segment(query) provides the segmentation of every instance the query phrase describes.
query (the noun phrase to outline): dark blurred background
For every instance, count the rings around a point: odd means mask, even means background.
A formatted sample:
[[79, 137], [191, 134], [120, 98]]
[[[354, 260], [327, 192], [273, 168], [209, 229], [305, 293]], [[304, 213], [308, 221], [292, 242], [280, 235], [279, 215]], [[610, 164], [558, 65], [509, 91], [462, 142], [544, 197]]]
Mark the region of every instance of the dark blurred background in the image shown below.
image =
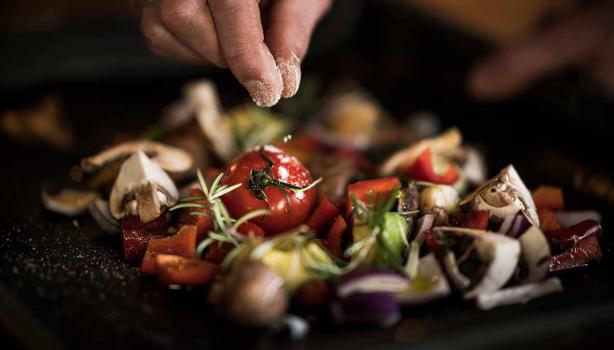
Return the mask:
[[[321, 96], [338, 81], [348, 79], [358, 81], [377, 98], [392, 115], [402, 118], [412, 113], [428, 110], [440, 116], [443, 126], [458, 125], [469, 142], [478, 143], [486, 149], [491, 172], [513, 161], [531, 188], [544, 182], [564, 186], [571, 209], [596, 208], [605, 214], [604, 226], [614, 203], [613, 171], [611, 164], [613, 109], [611, 95], [582, 72], [572, 69], [562, 70], [538, 82], [519, 95], [502, 101], [485, 103], [474, 99], [466, 91], [466, 76], [471, 66], [500, 47], [524, 38], [559, 16], [574, 10], [584, 2], [557, 0], [503, 0], [495, 2], [484, 0], [338, 0], [315, 33], [310, 51], [303, 65], [304, 84]], [[37, 201], [40, 183], [65, 177], [67, 169], [84, 155], [93, 153], [120, 133], [141, 133], [159, 117], [163, 108], [181, 95], [181, 87], [186, 81], [207, 78], [216, 81], [224, 106], [247, 101], [247, 94], [229, 72], [217, 68], [185, 65], [157, 58], [149, 52], [141, 36], [137, 19], [125, 1], [23, 0], [5, 0], [0, 3], [0, 147], [5, 158], [1, 180], [8, 186], [2, 198], [4, 215], [1, 225], [41, 227], [39, 220], [46, 220]], [[37, 287], [44, 286], [54, 293], [64, 287], [60, 282], [44, 284], [34, 276], [14, 276], [7, 265], [0, 269], [0, 280], [13, 294], [20, 295], [25, 305], [36, 305], [33, 315], [64, 339], [77, 343], [95, 330], [77, 332], [83, 304], [66, 302], [65, 308], [80, 315], [66, 316], [55, 300], [39, 294]], [[60, 130], [51, 141], [23, 135], [18, 112], [34, 106], [61, 117]], [[549, 343], [546, 348], [571, 349], [590, 338], [595, 346], [606, 344], [610, 336], [584, 312], [569, 317], [585, 327]], [[594, 300], [611, 302], [613, 294], [606, 277]], [[611, 239], [605, 249], [606, 260], [600, 276], [608, 276]], [[368, 332], [366, 337], [386, 342], [392, 334]], [[0, 304], [0, 321], [5, 326], [14, 322]], [[504, 313], [478, 316], [484, 320], [504, 318]], [[541, 344], [524, 338], [513, 344]], [[71, 142], [64, 142], [63, 130], [73, 136]], [[111, 340], [108, 344], [132, 344], [119, 339]], [[144, 322], [150, 315], [131, 315]], [[465, 318], [472, 319], [472, 311], [465, 311]], [[51, 128], [44, 124], [35, 130]], [[519, 317], [521, 311], [509, 313]]]

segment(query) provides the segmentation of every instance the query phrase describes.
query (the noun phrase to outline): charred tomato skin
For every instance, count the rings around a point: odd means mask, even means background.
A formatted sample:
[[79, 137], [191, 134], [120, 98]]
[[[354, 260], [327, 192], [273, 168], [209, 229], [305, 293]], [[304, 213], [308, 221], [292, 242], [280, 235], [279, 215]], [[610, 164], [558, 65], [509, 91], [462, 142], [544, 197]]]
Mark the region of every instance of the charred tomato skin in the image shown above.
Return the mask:
[[[262, 170], [267, 166], [267, 162], [262, 158], [260, 150], [256, 149], [241, 156], [227, 168], [221, 181], [225, 185], [243, 184], [242, 186], [222, 197], [223, 202], [232, 217], [238, 218], [247, 213], [259, 209], [269, 209], [271, 214], [250, 220], [263, 229], [267, 235], [274, 235], [294, 228], [305, 222], [313, 211], [317, 198], [317, 191], [313, 188], [298, 193], [272, 186], [268, 186], [264, 189], [268, 202], [258, 199], [249, 188], [250, 175], [252, 171]], [[272, 162], [271, 174], [274, 179], [299, 187], [304, 187], [310, 184], [313, 180], [309, 172], [296, 158], [273, 146], [265, 146], [261, 152]]]

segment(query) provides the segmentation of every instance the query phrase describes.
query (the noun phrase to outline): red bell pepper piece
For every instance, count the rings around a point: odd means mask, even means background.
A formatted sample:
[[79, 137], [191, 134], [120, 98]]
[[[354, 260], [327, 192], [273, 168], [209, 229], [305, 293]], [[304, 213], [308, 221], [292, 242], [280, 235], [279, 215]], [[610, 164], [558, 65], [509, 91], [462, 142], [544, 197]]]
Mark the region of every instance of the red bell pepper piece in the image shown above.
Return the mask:
[[163, 254], [159, 254], [155, 256], [156, 272], [159, 283], [166, 286], [171, 285], [202, 286], [208, 285], [215, 277], [219, 269], [216, 265], [209, 262], [173, 255]]
[[[213, 228], [213, 221], [210, 215], [210, 208], [183, 208], [179, 210], [179, 216], [177, 220], [177, 227], [181, 227], [184, 225], [194, 225], [197, 229], [197, 242], [199, 242], [206, 238], [207, 232]], [[204, 197], [204, 194], [201, 189], [195, 188], [188, 190], [188, 196], [193, 197]], [[205, 205], [209, 203], [205, 200], [198, 200], [194, 202], [196, 203]], [[191, 215], [195, 212], [201, 213], [208, 216], [196, 215]]]
[[328, 230], [333, 223], [335, 219], [340, 213], [336, 206], [326, 198], [324, 198], [309, 219], [307, 220], [306, 225], [310, 228], [318, 233], [318, 236], [323, 236]]
[[537, 209], [545, 209], [555, 211], [564, 210], [564, 198], [562, 189], [560, 187], [548, 186], [540, 186], [534, 191], [532, 195], [535, 205]]
[[556, 217], [556, 213], [550, 210], [546, 209], [538, 209], [537, 213], [540, 221], [540, 229], [545, 232], [550, 231], [559, 230], [561, 227]]
[[426, 148], [423, 152], [415, 161], [414, 163], [408, 166], [404, 173], [408, 176], [419, 181], [424, 181], [433, 183], [450, 185], [455, 183], [459, 177], [459, 173], [456, 167], [450, 162], [446, 161], [446, 170], [438, 174], [433, 164], [433, 156], [430, 148]]
[[246, 236], [261, 237], [265, 236], [265, 231], [256, 224], [253, 223], [248, 221], [240, 225], [237, 229], [238, 232]]
[[327, 241], [328, 249], [336, 256], [341, 259], [345, 258], [343, 254], [343, 242], [344, 234], [348, 226], [344, 218], [340, 214], [335, 220], [333, 224], [328, 232], [327, 237]]
[[168, 217], [166, 214], [162, 214], [156, 219], [148, 223], [142, 223], [138, 216], [126, 216], [121, 220], [122, 242], [122, 248], [125, 261], [134, 261], [142, 258], [145, 253], [149, 240], [153, 238], [159, 238], [167, 235], [169, 224]]
[[580, 241], [587, 238], [592, 235], [600, 238], [602, 234], [602, 229], [599, 223], [594, 220], [584, 220], [584, 221], [566, 228], [563, 228], [558, 230], [545, 232], [546, 237], [551, 247], [555, 251], [563, 251], [575, 245]]
[[578, 243], [557, 255], [552, 256], [550, 259], [549, 271], [552, 272], [573, 268], [585, 265], [592, 261], [601, 259], [602, 253], [597, 239], [597, 235], [593, 234], [579, 241]]
[[474, 229], [485, 230], [488, 228], [489, 220], [489, 214], [488, 210], [472, 210], [462, 213], [455, 213], [450, 216], [450, 224], [453, 226], [470, 228]]
[[156, 274], [155, 256], [159, 254], [165, 254], [176, 255], [188, 258], [194, 258], [196, 245], [196, 226], [192, 225], [183, 225], [178, 233], [172, 236], [160, 239], [153, 239], [148, 242], [146, 252], [141, 265], [141, 272], [144, 274]]
[[353, 208], [352, 205], [352, 198], [354, 198], [361, 201], [367, 205], [367, 207], [372, 207], [381, 200], [387, 200], [395, 190], [401, 189], [401, 181], [396, 177], [389, 177], [387, 178], [383, 178], [360, 181], [348, 185], [347, 190], [348, 196], [347, 201], [346, 214], [349, 216]]

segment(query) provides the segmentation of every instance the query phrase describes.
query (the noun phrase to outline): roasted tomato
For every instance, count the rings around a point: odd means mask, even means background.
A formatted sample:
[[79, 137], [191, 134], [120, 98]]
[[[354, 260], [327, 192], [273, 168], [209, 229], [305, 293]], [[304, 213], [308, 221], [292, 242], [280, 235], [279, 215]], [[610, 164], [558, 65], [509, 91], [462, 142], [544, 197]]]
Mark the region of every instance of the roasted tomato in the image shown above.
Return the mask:
[[305, 222], [310, 215], [316, 203], [316, 191], [313, 187], [303, 191], [298, 189], [309, 187], [313, 180], [308, 170], [294, 157], [273, 146], [266, 146], [262, 148], [246, 153], [228, 167], [225, 172], [221, 182], [226, 185], [243, 184], [239, 188], [223, 196], [222, 200], [232, 217], [237, 218], [253, 210], [269, 208], [271, 214], [250, 220], [264, 230], [267, 235], [273, 235], [296, 227]]

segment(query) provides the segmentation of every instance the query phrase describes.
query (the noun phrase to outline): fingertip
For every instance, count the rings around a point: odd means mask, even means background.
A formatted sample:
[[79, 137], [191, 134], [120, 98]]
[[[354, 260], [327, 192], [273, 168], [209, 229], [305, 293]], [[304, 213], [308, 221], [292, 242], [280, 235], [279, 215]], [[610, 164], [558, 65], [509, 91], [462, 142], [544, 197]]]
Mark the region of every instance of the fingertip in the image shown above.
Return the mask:
[[282, 95], [283, 87], [284, 86], [282, 81], [281, 72], [276, 68], [276, 74], [265, 78], [249, 80], [242, 84], [248, 91], [254, 103], [260, 107], [271, 107], [278, 103]]
[[283, 83], [283, 89], [281, 95], [282, 97], [287, 98], [294, 96], [297, 92], [299, 88], [302, 74], [300, 65], [300, 61], [298, 57], [293, 53], [292, 53], [289, 58], [277, 57], [275, 61], [280, 72]]

